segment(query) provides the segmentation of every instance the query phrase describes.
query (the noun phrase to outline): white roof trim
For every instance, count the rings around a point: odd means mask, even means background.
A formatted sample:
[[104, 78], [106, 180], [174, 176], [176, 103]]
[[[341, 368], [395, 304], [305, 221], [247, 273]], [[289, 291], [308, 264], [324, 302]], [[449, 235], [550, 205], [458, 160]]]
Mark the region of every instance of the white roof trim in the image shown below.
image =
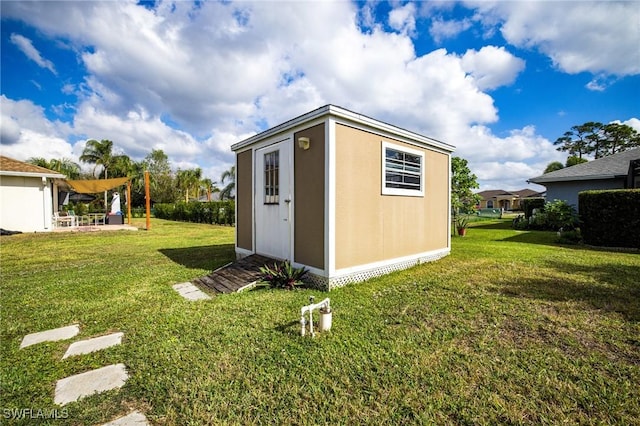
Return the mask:
[[230, 147], [234, 151], [238, 151], [252, 144], [286, 131], [326, 115], [327, 116], [332, 116], [356, 123], [365, 126], [406, 138], [431, 146], [436, 147], [448, 152], [453, 152], [455, 147], [446, 143], [403, 129], [371, 118], [345, 109], [334, 105], [326, 105], [317, 109], [259, 133], [235, 144]]
[[7, 176], [33, 177], [44, 177], [54, 179], [66, 179], [66, 176], [64, 175], [52, 172], [53, 173], [43, 173], [29, 172], [11, 171], [1, 170], [0, 175]]

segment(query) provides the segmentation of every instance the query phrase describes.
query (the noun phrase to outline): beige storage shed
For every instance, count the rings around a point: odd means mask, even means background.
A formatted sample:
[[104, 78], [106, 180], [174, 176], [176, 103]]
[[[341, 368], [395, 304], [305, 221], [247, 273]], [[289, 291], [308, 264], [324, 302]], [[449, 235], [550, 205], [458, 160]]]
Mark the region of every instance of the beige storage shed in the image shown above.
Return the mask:
[[326, 105], [231, 146], [236, 155], [236, 253], [238, 258], [254, 254], [291, 261], [294, 266], [307, 268], [311, 279], [319, 286], [329, 289], [441, 258], [450, 253], [450, 156], [455, 147], [333, 105]]

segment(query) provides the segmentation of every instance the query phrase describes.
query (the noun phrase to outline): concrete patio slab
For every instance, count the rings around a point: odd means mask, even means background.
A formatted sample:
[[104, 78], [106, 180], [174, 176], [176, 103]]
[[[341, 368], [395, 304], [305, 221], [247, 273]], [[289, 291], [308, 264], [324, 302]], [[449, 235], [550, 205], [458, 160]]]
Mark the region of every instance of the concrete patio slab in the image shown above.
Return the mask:
[[20, 346], [21, 349], [35, 344], [50, 341], [56, 341], [69, 339], [77, 335], [80, 331], [80, 328], [78, 324], [30, 334], [26, 335], [23, 339]]
[[107, 335], [76, 342], [72, 343], [67, 350], [63, 357], [63, 359], [76, 355], [86, 354], [108, 348], [109, 347], [121, 344], [124, 333], [120, 332]]
[[211, 297], [196, 287], [196, 286], [189, 282], [182, 283], [173, 285], [173, 289], [177, 291], [184, 298], [192, 301], [199, 300], [211, 299]]
[[103, 424], [102, 426], [148, 426], [150, 425], [145, 415], [138, 411], [134, 411], [128, 415], [117, 419], [108, 423]]
[[122, 387], [128, 378], [125, 365], [120, 363], [79, 374], [62, 379], [57, 382], [55, 390], [54, 402], [59, 405], [64, 405], [90, 395]]
[[52, 230], [54, 232], [88, 232], [111, 231], [127, 230], [132, 231], [138, 231], [138, 228], [134, 226], [124, 224], [122, 225], [88, 225], [84, 226], [64, 227], [58, 227]]

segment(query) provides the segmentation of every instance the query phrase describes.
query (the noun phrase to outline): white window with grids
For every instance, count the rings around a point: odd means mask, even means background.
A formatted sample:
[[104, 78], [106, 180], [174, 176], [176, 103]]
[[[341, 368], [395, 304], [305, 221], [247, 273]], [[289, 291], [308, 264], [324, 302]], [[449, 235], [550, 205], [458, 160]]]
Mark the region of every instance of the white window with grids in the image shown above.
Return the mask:
[[264, 204], [279, 204], [279, 150], [264, 154]]
[[424, 152], [418, 150], [382, 141], [382, 195], [424, 196]]

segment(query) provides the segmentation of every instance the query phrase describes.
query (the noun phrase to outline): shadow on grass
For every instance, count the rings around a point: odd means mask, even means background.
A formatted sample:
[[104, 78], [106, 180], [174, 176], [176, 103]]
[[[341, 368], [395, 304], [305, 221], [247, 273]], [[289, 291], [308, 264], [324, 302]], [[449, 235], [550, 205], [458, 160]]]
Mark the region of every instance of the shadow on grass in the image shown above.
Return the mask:
[[[547, 231], [522, 231], [517, 234], [503, 239], [500, 241], [530, 244], [550, 245], [555, 246], [561, 245], [555, 241], [558, 239], [556, 233]], [[580, 248], [582, 247], [578, 245], [567, 245], [567, 247]]]
[[556, 232], [550, 231], [529, 230], [525, 231], [521, 231], [517, 234], [506, 238], [500, 239], [499, 241], [520, 243], [545, 245], [557, 247], [562, 247], [566, 249], [570, 249], [586, 251], [615, 252], [618, 253], [639, 253], [639, 249], [620, 247], [622, 248], [602, 247], [580, 244], [574, 244], [558, 242], [558, 237]]
[[470, 222], [470, 227], [476, 229], [491, 229], [508, 230], [513, 229], [512, 224], [512, 219], [481, 219], [478, 221], [474, 221]]
[[199, 246], [195, 247], [166, 249], [161, 249], [158, 251], [174, 262], [191, 269], [198, 269], [213, 270], [235, 260], [234, 244], [223, 244], [221, 245]]
[[[629, 321], [636, 322], [640, 321], [640, 282], [638, 278], [639, 270], [637, 266], [610, 263], [591, 266], [553, 261], [548, 261], [547, 265], [565, 274], [561, 277], [557, 276], [549, 277], [540, 276], [532, 277], [519, 277], [500, 289], [503, 294], [514, 296], [521, 296], [552, 301], [583, 301], [598, 309], [610, 312], [619, 312]], [[579, 276], [588, 276], [597, 282], [588, 284], [580, 280]]]
[[[295, 320], [285, 324], [281, 324], [275, 327], [275, 331], [276, 330], [286, 335], [293, 336], [300, 336], [300, 320]], [[317, 329], [317, 323], [316, 326]]]

